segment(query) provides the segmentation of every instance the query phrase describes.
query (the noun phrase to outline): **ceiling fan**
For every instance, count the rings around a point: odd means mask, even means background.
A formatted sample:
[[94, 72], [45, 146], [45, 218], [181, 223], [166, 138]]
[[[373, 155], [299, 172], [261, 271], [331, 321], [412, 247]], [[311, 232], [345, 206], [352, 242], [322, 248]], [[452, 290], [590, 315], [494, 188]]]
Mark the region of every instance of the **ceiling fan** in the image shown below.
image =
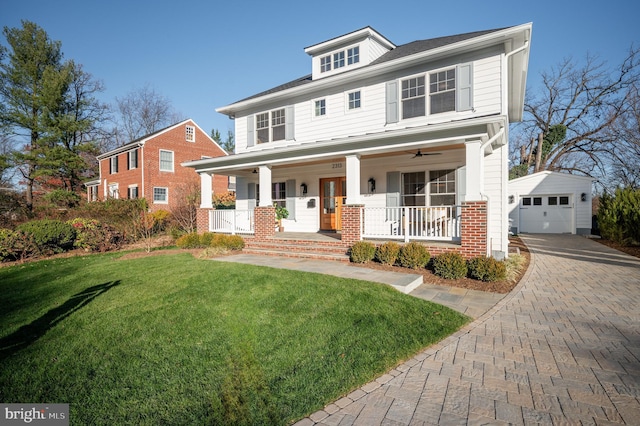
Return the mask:
[[422, 153], [420, 149], [414, 154], [413, 158], [425, 156], [432, 155], [440, 155], [440, 153], [439, 152], [429, 153], [431, 152]]

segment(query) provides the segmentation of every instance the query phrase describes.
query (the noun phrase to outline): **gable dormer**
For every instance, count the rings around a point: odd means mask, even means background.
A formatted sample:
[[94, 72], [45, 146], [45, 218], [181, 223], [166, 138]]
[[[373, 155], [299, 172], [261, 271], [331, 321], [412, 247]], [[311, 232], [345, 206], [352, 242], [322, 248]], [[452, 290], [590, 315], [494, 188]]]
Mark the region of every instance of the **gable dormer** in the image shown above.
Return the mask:
[[368, 65], [385, 53], [395, 48], [395, 45], [371, 27], [366, 27], [339, 37], [305, 48], [305, 52], [312, 57], [312, 80], [316, 80], [333, 75]]

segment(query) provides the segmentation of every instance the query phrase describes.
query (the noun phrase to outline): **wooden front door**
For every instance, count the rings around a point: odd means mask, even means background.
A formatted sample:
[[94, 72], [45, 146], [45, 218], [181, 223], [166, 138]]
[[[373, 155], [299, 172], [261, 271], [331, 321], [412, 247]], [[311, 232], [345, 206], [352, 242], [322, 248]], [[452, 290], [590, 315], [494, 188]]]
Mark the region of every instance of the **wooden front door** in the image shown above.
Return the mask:
[[320, 229], [324, 231], [337, 231], [341, 230], [341, 208], [345, 201], [346, 193], [346, 177], [329, 178], [320, 179], [320, 195], [321, 199], [320, 220]]

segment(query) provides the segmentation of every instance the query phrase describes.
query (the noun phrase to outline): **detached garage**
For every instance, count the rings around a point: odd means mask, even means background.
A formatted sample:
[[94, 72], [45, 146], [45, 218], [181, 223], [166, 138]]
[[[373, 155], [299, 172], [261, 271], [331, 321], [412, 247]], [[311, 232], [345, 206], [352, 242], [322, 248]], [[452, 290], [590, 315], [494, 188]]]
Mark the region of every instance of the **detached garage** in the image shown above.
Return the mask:
[[510, 231], [514, 233], [554, 233], [591, 234], [592, 212], [591, 194], [593, 179], [589, 177], [578, 176], [548, 171], [544, 171], [509, 181], [508, 186], [508, 194]]

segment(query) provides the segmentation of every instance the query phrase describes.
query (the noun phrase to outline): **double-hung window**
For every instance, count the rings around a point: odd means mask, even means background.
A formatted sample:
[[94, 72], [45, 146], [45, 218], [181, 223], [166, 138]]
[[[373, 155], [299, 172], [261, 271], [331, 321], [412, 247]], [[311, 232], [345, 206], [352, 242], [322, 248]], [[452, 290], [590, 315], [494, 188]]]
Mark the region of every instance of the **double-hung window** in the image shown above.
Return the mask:
[[348, 93], [348, 109], [350, 110], [357, 109], [361, 107], [361, 92], [359, 91], [356, 91]]
[[128, 168], [129, 170], [138, 168], [138, 149], [133, 149], [135, 150], [130, 151], [127, 153], [128, 161]]
[[164, 187], [154, 187], [153, 190], [153, 202], [156, 203], [163, 204], [167, 204], [168, 202], [168, 188]]
[[325, 99], [321, 99], [315, 101], [314, 115], [317, 117], [326, 115], [326, 101]]
[[276, 182], [272, 184], [272, 201], [280, 207], [286, 208], [286, 186], [285, 182]]
[[425, 115], [425, 76], [420, 76], [418, 77], [410, 78], [402, 81], [402, 91], [401, 95], [402, 103], [402, 115], [403, 119], [406, 119]]
[[434, 171], [430, 171], [429, 175], [430, 195], [430, 206], [455, 205], [455, 170], [436, 170]]
[[425, 206], [426, 198], [426, 191], [425, 172], [412, 172], [402, 174], [402, 206]]
[[331, 55], [327, 55], [329, 56], [322, 57], [320, 60], [320, 64], [321, 72], [327, 72], [331, 70]]
[[359, 47], [357, 46], [347, 50], [347, 64], [350, 65], [354, 64], [359, 62]]
[[258, 114], [256, 116], [256, 121], [257, 143], [266, 143], [272, 141], [285, 140], [285, 132], [286, 128], [285, 123], [285, 108]]
[[128, 198], [131, 199], [136, 199], [139, 197], [138, 192], [138, 186], [136, 185], [132, 186], [129, 186], [128, 189]]
[[445, 70], [430, 74], [430, 87], [429, 91], [430, 97], [430, 113], [435, 114], [450, 111], [454, 111], [456, 106], [455, 103], [456, 76], [455, 68]]
[[334, 53], [333, 57], [334, 61], [333, 60], [334, 65], [334, 69], [340, 68], [345, 66], [345, 53], [346, 52], [342, 51], [340, 52]]
[[118, 157], [117, 155], [110, 158], [110, 174], [114, 174], [118, 173]]
[[165, 150], [160, 150], [160, 163], [159, 167], [160, 171], [173, 172], [174, 170], [174, 152]]

